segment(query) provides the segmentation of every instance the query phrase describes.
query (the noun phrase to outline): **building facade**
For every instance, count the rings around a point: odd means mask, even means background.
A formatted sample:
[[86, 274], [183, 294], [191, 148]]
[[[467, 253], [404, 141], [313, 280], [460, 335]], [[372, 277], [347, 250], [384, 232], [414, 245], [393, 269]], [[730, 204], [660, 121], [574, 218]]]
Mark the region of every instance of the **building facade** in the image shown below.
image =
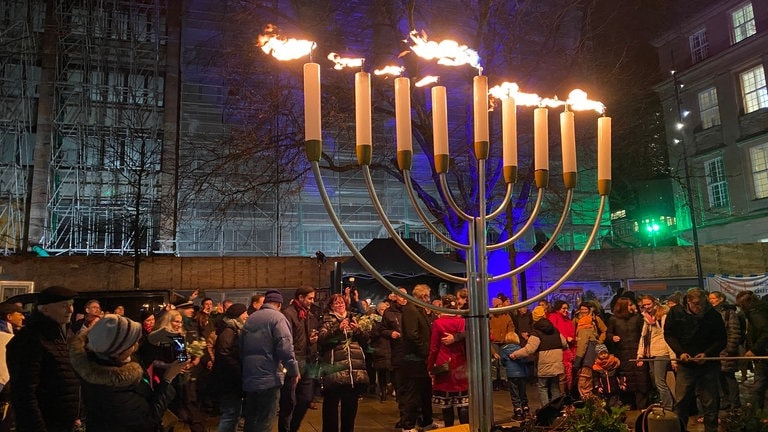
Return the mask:
[[761, 242], [768, 241], [768, 91], [766, 87], [765, 68], [768, 63], [768, 3], [761, 1], [716, 1], [703, 10], [692, 9], [688, 17], [677, 24], [676, 28], [655, 40], [663, 73], [669, 78], [655, 87], [663, 104], [672, 175], [677, 180], [675, 184], [676, 219], [680, 235], [692, 241], [691, 221], [696, 224], [699, 242], [704, 244]]

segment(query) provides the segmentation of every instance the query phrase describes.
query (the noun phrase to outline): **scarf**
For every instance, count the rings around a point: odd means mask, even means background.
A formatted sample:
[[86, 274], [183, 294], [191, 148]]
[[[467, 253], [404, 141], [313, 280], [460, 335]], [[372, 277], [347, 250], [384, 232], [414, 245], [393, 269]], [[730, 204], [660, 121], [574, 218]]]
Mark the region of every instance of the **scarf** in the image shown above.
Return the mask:
[[298, 316], [300, 320], [306, 320], [309, 312], [307, 308], [306, 308], [298, 301], [294, 301], [293, 303], [296, 308], [298, 312]]

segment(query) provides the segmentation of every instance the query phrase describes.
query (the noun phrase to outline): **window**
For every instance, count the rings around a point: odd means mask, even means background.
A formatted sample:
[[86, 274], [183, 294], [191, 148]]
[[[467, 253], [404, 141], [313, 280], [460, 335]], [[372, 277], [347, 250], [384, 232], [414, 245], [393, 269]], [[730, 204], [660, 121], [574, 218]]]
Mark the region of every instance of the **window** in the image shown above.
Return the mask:
[[723, 158], [718, 157], [705, 162], [704, 167], [710, 208], [720, 208], [727, 207], [729, 203], [729, 198], [726, 178], [725, 178]]
[[731, 12], [732, 43], [735, 44], [755, 34], [756, 32], [755, 20], [751, 2], [748, 2]]
[[754, 188], [755, 198], [759, 199], [768, 197], [768, 143], [750, 148], [750, 159]]
[[740, 79], [745, 113], [749, 113], [759, 109], [768, 107], [768, 94], [763, 66], [759, 65], [740, 74]]
[[717, 97], [717, 92], [715, 86], [698, 93], [698, 97], [700, 114], [703, 129], [707, 129], [720, 124], [719, 107]]
[[692, 62], [695, 64], [707, 58], [708, 56], [708, 43], [706, 33], [706, 29], [702, 29], [689, 36], [689, 40]]

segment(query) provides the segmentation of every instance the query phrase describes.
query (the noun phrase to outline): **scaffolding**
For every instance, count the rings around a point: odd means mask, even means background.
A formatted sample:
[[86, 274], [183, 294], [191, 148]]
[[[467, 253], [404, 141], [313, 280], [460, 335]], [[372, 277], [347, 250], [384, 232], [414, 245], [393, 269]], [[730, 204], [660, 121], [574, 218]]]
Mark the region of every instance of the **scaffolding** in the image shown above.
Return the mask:
[[89, 254], [146, 253], [151, 250], [159, 221], [159, 175], [163, 141], [164, 61], [164, 1], [76, 0], [57, 2], [55, 11], [56, 51], [56, 69], [51, 117], [50, 174], [48, 178], [45, 229], [40, 245], [50, 253]]
[[34, 143], [33, 135], [39, 70], [35, 65], [37, 60], [37, 41], [34, 34], [42, 28], [39, 11], [34, 4], [21, 0], [4, 1], [0, 9], [0, 252], [8, 254], [22, 247], [25, 230], [25, 219], [24, 214], [27, 203], [29, 172], [31, 168]]

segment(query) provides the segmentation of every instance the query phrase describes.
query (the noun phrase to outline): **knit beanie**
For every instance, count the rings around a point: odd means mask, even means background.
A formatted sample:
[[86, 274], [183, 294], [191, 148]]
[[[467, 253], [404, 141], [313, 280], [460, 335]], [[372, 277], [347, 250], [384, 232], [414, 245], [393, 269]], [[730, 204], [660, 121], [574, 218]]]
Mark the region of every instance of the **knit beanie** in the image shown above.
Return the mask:
[[247, 306], [241, 303], [233, 303], [225, 312], [225, 316], [231, 318], [237, 318], [247, 311]]
[[264, 303], [283, 303], [283, 298], [281, 293], [277, 290], [270, 290], [265, 293]]
[[142, 331], [140, 324], [125, 317], [113, 314], [106, 314], [93, 325], [88, 333], [88, 349], [100, 356], [110, 358], [115, 357], [129, 348], [140, 338]]
[[538, 321], [544, 318], [546, 314], [546, 309], [542, 306], [538, 306], [533, 309], [532, 314], [532, 318], [534, 322]]
[[604, 344], [597, 344], [595, 348], [595, 350], [596, 354], [600, 354], [602, 352], [608, 352], [607, 346]]

